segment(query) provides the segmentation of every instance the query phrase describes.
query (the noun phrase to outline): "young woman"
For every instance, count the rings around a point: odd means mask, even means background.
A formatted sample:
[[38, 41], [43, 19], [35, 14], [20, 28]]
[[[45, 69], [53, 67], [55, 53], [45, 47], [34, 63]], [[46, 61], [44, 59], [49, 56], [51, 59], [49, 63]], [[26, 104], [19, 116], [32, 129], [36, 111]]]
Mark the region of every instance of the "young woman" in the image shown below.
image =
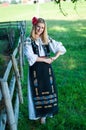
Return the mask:
[[[51, 64], [53, 62], [61, 55], [65, 53], [66, 51], [65, 47], [63, 46], [61, 42], [58, 42], [49, 37], [47, 33], [47, 29], [45, 21], [43, 18], [39, 18], [33, 17], [32, 22], [32, 28], [30, 36], [27, 37], [25, 41], [24, 50], [24, 54], [26, 55], [29, 65], [29, 69], [28, 88], [28, 103], [29, 115], [29, 119], [34, 120], [40, 119], [40, 120], [42, 124], [46, 123], [46, 117], [50, 116], [50, 117], [54, 115], [54, 114], [58, 112], [58, 100], [57, 89], [55, 85], [55, 81], [53, 72]], [[56, 55], [52, 57], [50, 57], [50, 52], [52, 52]]]

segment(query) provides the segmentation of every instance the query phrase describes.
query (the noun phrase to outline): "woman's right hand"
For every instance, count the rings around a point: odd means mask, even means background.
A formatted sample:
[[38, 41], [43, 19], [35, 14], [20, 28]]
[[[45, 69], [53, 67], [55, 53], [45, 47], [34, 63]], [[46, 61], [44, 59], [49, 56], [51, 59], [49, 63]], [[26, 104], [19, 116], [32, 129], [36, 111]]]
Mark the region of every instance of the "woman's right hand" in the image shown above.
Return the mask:
[[44, 62], [50, 64], [54, 61], [53, 60], [52, 58], [41, 57], [38, 57], [37, 60], [37, 62]]
[[51, 58], [46, 58], [45, 57], [44, 62], [50, 64], [53, 62], [53, 59]]

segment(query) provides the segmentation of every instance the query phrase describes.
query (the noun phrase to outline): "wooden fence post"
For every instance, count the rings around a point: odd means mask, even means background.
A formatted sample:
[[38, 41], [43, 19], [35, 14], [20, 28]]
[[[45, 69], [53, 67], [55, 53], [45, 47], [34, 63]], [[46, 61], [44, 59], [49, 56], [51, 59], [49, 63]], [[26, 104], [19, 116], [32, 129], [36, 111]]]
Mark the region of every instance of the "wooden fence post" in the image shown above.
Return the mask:
[[[17, 130], [18, 121], [19, 113], [19, 102], [22, 103], [23, 103], [23, 99], [21, 85], [21, 80], [19, 79], [23, 79], [23, 73], [24, 57], [24, 51], [23, 53], [24, 44], [25, 32], [26, 22], [24, 21], [20, 22], [17, 23], [16, 22], [10, 23], [12, 22], [8, 22], [0, 23], [0, 26], [1, 24], [0, 28], [2, 28], [6, 27], [8, 35], [7, 35], [9, 38], [10, 45], [11, 49], [14, 43], [14, 37], [15, 31], [13, 29], [17, 25], [18, 27], [18, 24], [19, 23], [19, 27], [18, 29], [20, 29], [20, 44], [18, 44], [18, 46], [13, 53], [11, 58], [12, 58], [12, 62], [11, 59], [9, 63], [7, 67], [7, 68], [3, 77], [3, 79], [0, 79], [0, 104], [1, 108], [0, 106], [1, 111], [0, 116], [0, 130], [5, 130], [7, 121], [8, 121], [9, 126], [10, 130]], [[13, 96], [15, 94], [14, 91], [16, 88], [16, 82], [17, 84], [17, 89], [16, 93], [15, 102], [12, 102]], [[18, 53], [19, 63], [17, 66], [17, 64], [16, 57]], [[12, 74], [12, 77], [10, 77], [10, 74]], [[19, 69], [18, 70], [18, 65], [19, 65]], [[1, 103], [3, 103], [2, 107], [1, 104]], [[13, 66], [13, 71], [12, 69]], [[15, 76], [14, 74], [15, 72]], [[12, 104], [13, 103], [15, 104]]]
[[22, 50], [23, 50], [22, 47], [22, 43], [19, 43], [19, 61], [20, 71], [20, 75], [23, 80], [23, 64], [22, 53], [23, 53]]
[[10, 130], [17, 130], [17, 126], [15, 120], [14, 114], [12, 106], [11, 99], [8, 86], [7, 82], [2, 80], [1, 83], [2, 88], [1, 88], [4, 99], [7, 113], [9, 123], [10, 127]]
[[18, 126], [18, 122], [19, 112], [19, 97], [17, 92], [16, 97], [16, 99], [15, 103], [14, 107], [15, 105], [14, 110], [15, 115], [16, 123]]
[[22, 62], [24, 66], [24, 51], [23, 53], [24, 48], [24, 44], [25, 34], [26, 22], [24, 21], [23, 20], [20, 24], [20, 38], [22, 46]]
[[23, 103], [23, 99], [21, 86], [20, 77], [19, 70], [18, 69], [16, 60], [14, 56], [12, 54], [12, 62], [14, 70], [14, 71], [16, 78], [18, 90], [19, 99], [20, 103]]

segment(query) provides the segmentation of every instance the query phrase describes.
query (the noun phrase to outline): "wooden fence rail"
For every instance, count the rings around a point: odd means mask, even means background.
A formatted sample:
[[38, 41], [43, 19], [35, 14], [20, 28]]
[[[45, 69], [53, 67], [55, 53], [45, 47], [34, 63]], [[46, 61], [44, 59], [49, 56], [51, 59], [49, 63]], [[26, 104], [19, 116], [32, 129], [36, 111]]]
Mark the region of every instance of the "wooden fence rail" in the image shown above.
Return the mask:
[[[23, 97], [22, 92], [21, 79], [23, 76], [23, 45], [25, 30], [23, 32], [22, 26], [21, 29], [19, 30], [21, 30], [20, 34], [21, 34], [19, 38], [20, 39], [18, 45], [15, 49], [12, 55], [11, 56], [11, 60], [9, 62], [5, 72], [2, 78], [0, 78], [0, 130], [6, 130], [8, 129], [13, 130], [17, 130], [18, 121], [19, 111], [19, 104], [22, 103], [23, 103]], [[8, 128], [7, 126], [8, 123]]]

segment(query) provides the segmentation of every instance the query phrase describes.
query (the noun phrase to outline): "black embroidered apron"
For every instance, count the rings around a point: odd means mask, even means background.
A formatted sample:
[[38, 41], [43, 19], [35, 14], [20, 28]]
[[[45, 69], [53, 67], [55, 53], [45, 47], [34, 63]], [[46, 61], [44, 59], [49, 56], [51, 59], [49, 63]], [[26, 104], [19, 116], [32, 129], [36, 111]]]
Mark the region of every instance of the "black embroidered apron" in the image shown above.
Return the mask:
[[[36, 117], [40, 117], [49, 116], [47, 115], [55, 114], [58, 110], [58, 104], [57, 93], [55, 85], [55, 81], [52, 68], [51, 65], [43, 62], [35, 62], [31, 67], [30, 65], [29, 72], [30, 82], [32, 95], [35, 111]], [[32, 46], [34, 53], [39, 55], [38, 48], [38, 46], [34, 43], [36, 42], [32, 42]], [[47, 46], [42, 45], [45, 47], [43, 47], [46, 55], [47, 57], [49, 54], [49, 48], [48, 44]]]

